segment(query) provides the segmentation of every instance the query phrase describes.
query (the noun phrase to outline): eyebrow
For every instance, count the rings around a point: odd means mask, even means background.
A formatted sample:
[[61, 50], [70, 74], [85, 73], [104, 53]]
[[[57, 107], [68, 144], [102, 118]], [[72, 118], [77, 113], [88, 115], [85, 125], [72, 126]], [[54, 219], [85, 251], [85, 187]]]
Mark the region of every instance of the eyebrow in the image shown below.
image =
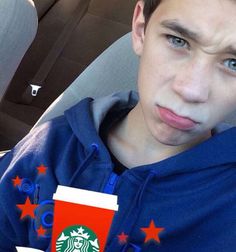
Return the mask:
[[[201, 35], [196, 32], [190, 30], [186, 27], [178, 22], [179, 21], [174, 19], [172, 20], [165, 20], [161, 22], [161, 26], [179, 34], [184, 37], [190, 39], [199, 44], [201, 40]], [[233, 55], [236, 57], [236, 48], [231, 45], [229, 45], [220, 52]], [[211, 53], [207, 52], [209, 54], [213, 54], [215, 53]]]
[[185, 27], [176, 20], [165, 20], [161, 22], [161, 26], [163, 27], [171, 30], [178, 33], [179, 34], [196, 42], [199, 42], [200, 40], [200, 35], [195, 32], [190, 30], [186, 27]]
[[233, 46], [229, 46], [225, 48], [224, 53], [234, 55], [236, 58], [236, 48], [233, 47]]

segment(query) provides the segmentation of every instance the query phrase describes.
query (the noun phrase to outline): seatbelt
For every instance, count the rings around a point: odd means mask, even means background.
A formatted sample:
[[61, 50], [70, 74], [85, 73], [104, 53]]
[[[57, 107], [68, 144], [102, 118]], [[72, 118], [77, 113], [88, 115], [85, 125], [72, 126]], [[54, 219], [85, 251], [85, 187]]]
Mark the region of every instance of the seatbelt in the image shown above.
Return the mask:
[[21, 103], [26, 104], [30, 104], [37, 95], [39, 90], [45, 86], [45, 81], [49, 73], [65, 46], [70, 36], [75, 28], [86, 12], [88, 8], [90, 1], [88, 0], [80, 0], [76, 9], [73, 13], [71, 17], [66, 24], [62, 32], [58, 38], [47, 56], [44, 60], [37, 72], [29, 83], [29, 84], [26, 89], [22, 95], [22, 98]]

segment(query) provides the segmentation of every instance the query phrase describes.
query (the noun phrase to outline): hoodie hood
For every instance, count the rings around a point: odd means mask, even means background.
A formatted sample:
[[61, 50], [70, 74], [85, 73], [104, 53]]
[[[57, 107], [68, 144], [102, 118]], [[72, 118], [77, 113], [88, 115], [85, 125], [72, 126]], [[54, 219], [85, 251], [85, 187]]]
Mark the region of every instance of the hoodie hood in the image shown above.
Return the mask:
[[90, 148], [91, 145], [95, 143], [95, 138], [98, 146], [99, 152], [99, 157], [102, 161], [106, 161], [110, 162], [110, 156], [108, 151], [98, 134], [100, 126], [107, 113], [113, 111], [113, 110], [118, 111], [124, 108], [128, 108], [132, 109], [136, 105], [138, 100], [138, 96], [136, 92], [130, 91], [132, 92], [124, 92], [116, 93], [106, 97], [100, 98], [95, 100], [91, 98], [87, 98], [83, 100], [65, 112], [65, 116], [73, 132], [82, 144], [84, 146], [85, 150]]

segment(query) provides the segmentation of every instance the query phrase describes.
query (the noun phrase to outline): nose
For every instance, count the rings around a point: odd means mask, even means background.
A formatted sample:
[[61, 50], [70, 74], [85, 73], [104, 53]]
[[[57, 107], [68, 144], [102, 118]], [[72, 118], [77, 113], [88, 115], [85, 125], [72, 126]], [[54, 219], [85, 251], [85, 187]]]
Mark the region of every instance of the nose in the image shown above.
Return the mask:
[[187, 102], [198, 103], [204, 103], [208, 100], [210, 91], [210, 81], [212, 77], [210, 73], [209, 67], [208, 67], [202, 62], [194, 62], [185, 66], [179, 70], [175, 76], [174, 80], [172, 83], [172, 87], [175, 92], [185, 101]]

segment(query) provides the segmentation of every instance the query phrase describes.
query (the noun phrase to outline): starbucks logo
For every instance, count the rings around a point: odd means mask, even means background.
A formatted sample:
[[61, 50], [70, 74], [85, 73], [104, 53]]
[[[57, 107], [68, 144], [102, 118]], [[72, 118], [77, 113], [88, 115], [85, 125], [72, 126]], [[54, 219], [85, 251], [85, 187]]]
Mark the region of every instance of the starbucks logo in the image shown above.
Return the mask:
[[75, 225], [77, 226], [71, 226], [63, 230], [63, 231], [59, 236], [56, 243], [56, 251], [59, 252], [97, 252], [99, 251], [99, 247], [98, 240], [95, 233], [91, 230], [85, 226], [79, 226]]

